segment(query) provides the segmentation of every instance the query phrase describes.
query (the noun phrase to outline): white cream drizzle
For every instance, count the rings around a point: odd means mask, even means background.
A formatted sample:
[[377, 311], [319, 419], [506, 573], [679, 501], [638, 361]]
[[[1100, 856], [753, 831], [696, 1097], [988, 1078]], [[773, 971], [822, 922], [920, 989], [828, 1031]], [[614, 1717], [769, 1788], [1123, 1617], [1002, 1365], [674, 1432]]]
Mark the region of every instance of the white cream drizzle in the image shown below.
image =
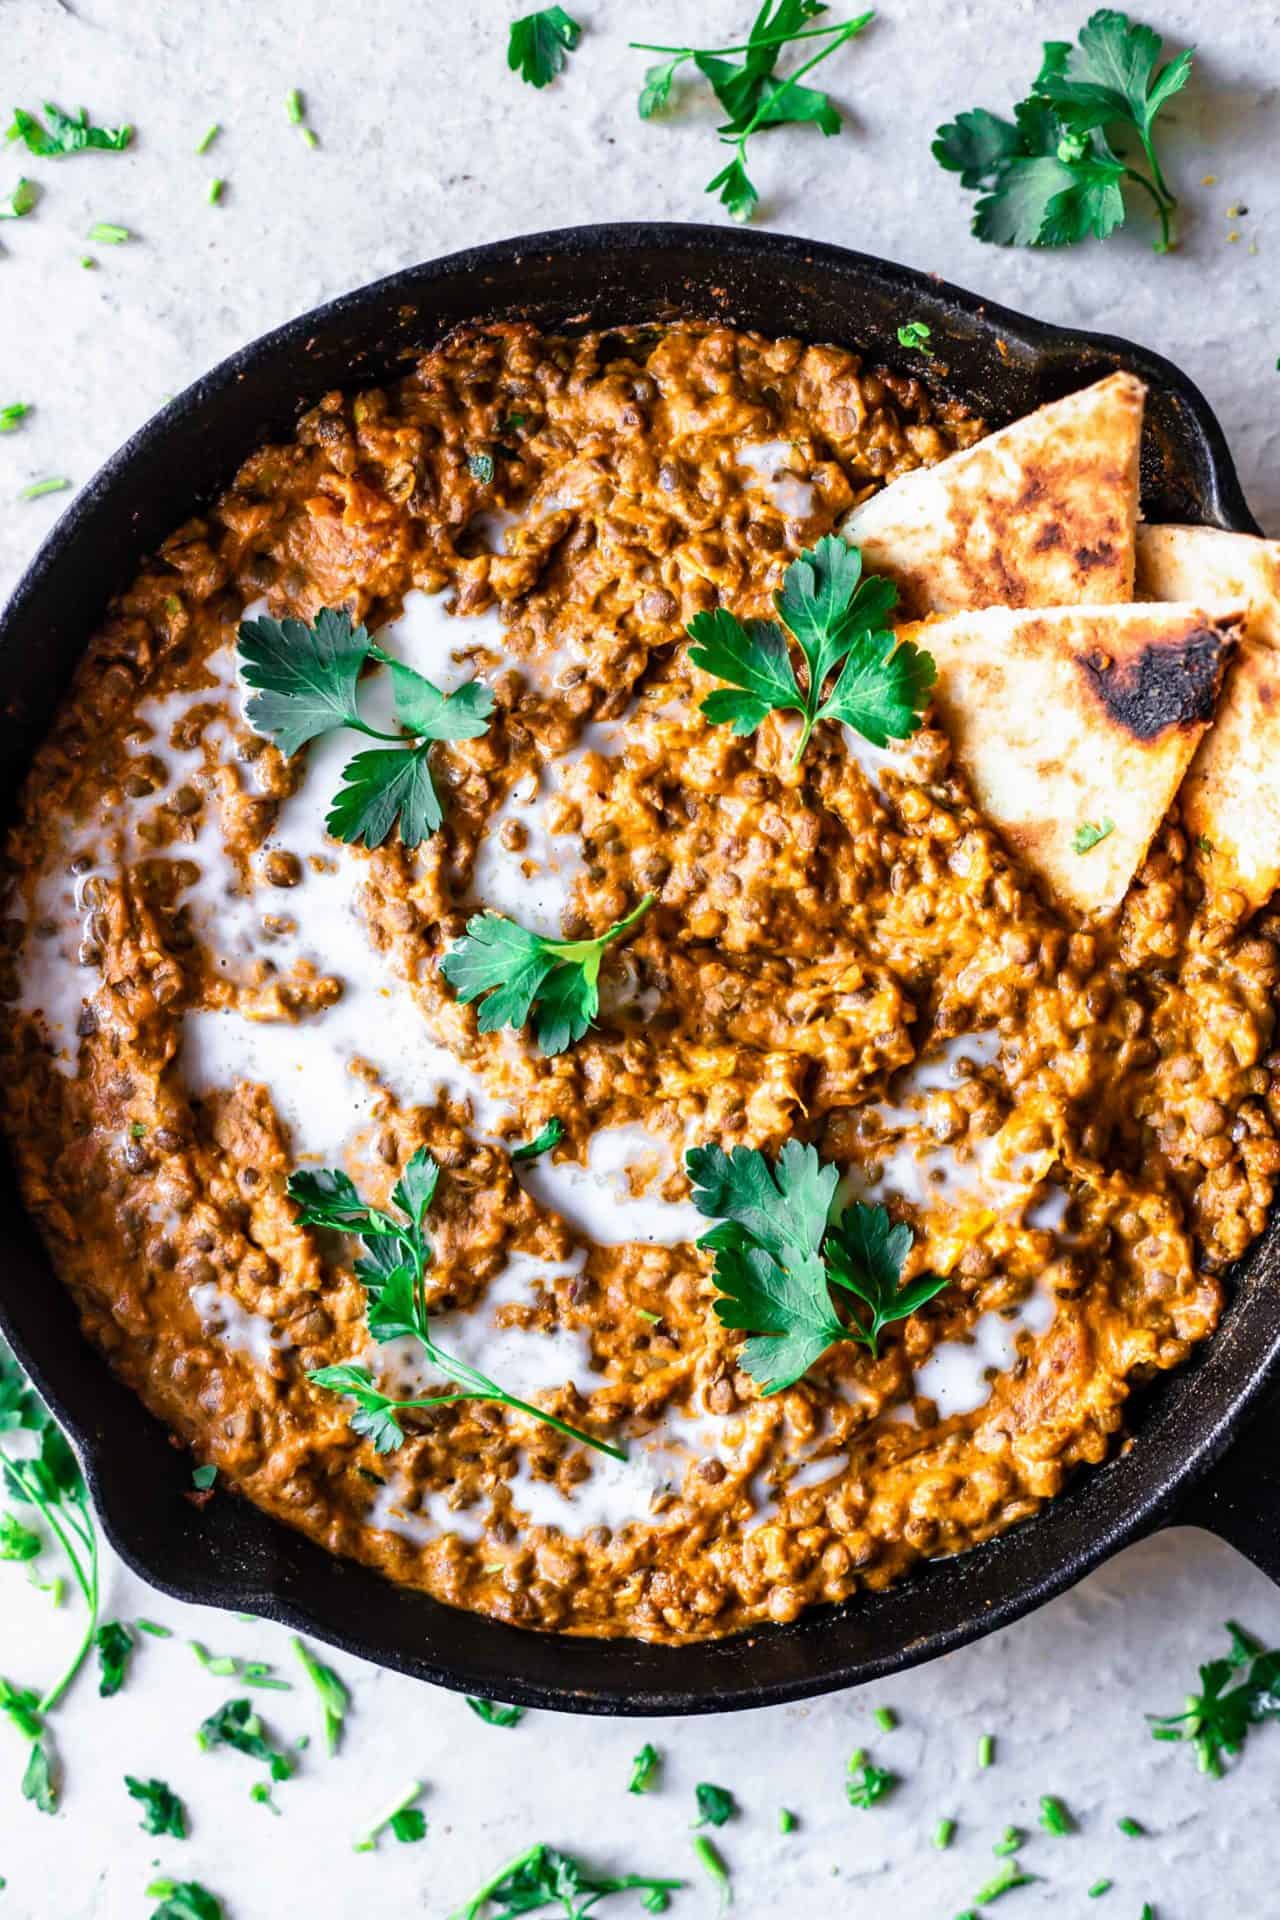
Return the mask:
[[[521, 1183], [539, 1205], [557, 1213], [588, 1240], [606, 1246], [645, 1242], [662, 1246], [695, 1241], [709, 1226], [692, 1202], [670, 1202], [654, 1191], [673, 1171], [673, 1148], [664, 1137], [649, 1134], [636, 1123], [598, 1130], [589, 1140], [586, 1165], [545, 1155], [518, 1168]], [[632, 1176], [643, 1190], [633, 1190]]]
[[815, 510], [816, 490], [812, 484], [799, 477], [794, 470], [797, 453], [791, 442], [772, 440], [741, 445], [735, 451], [735, 461], [739, 468], [751, 475], [758, 489], [770, 499], [780, 513], [789, 518], [802, 519], [810, 517]]
[[257, 1365], [266, 1366], [273, 1354], [289, 1348], [292, 1344], [286, 1335], [276, 1329], [268, 1318], [247, 1309], [212, 1282], [195, 1285], [188, 1296], [206, 1332], [229, 1350], [246, 1353]]

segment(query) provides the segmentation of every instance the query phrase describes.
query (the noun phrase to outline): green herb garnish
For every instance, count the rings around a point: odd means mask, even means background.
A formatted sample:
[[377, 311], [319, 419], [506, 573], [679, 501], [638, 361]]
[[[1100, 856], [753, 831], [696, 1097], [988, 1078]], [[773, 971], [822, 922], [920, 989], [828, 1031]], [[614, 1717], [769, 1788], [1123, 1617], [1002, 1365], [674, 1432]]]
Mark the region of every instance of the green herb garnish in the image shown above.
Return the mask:
[[788, 1835], [795, 1831], [797, 1824], [796, 1816], [790, 1809], [780, 1808], [778, 1815], [778, 1832], [783, 1835]]
[[[381, 846], [398, 822], [402, 844], [413, 848], [440, 826], [443, 816], [430, 774], [429, 757], [433, 743], [478, 738], [485, 733], [494, 703], [490, 689], [474, 679], [447, 696], [419, 673], [392, 660], [345, 611], [325, 608], [309, 624], [290, 618], [279, 621], [265, 616], [240, 622], [238, 644], [243, 680], [255, 691], [245, 713], [253, 729], [272, 738], [287, 757], [324, 733], [347, 728], [392, 745], [358, 754], [343, 768], [343, 781], [326, 820], [327, 829], [337, 840]], [[356, 687], [369, 660], [389, 667], [399, 733], [374, 729], [360, 717]]]
[[682, 1880], [636, 1875], [610, 1876], [598, 1874], [578, 1859], [540, 1842], [505, 1865], [450, 1917], [455, 1920], [510, 1920], [555, 1904], [569, 1920], [583, 1920], [607, 1895], [632, 1890], [646, 1893], [645, 1910], [655, 1914], [666, 1909], [656, 1902], [685, 1885]]
[[1188, 1693], [1183, 1713], [1149, 1717], [1155, 1739], [1191, 1742], [1200, 1771], [1214, 1778], [1222, 1778], [1224, 1756], [1238, 1754], [1252, 1725], [1280, 1717], [1280, 1650], [1267, 1650], [1235, 1622], [1226, 1623], [1230, 1642], [1229, 1654], [1199, 1667], [1200, 1693]]
[[987, 1769], [993, 1765], [995, 1757], [995, 1743], [994, 1736], [988, 1733], [984, 1733], [979, 1737], [977, 1751], [977, 1761], [980, 1769]]
[[1095, 1899], [1101, 1897], [1112, 1889], [1114, 1882], [1108, 1878], [1102, 1878], [1091, 1885], [1087, 1890], [1088, 1898]]
[[379, 1453], [394, 1452], [405, 1440], [398, 1415], [407, 1408], [429, 1409], [469, 1401], [486, 1401], [508, 1407], [614, 1458], [625, 1459], [625, 1453], [500, 1388], [496, 1383], [437, 1346], [431, 1336], [425, 1277], [432, 1255], [424, 1224], [438, 1182], [438, 1165], [424, 1147], [411, 1157], [391, 1194], [393, 1203], [407, 1219], [364, 1204], [346, 1172], [337, 1169], [297, 1172], [290, 1177], [286, 1192], [299, 1208], [298, 1223], [360, 1235], [366, 1252], [354, 1269], [366, 1292], [368, 1332], [379, 1343], [410, 1335], [420, 1342], [428, 1360], [460, 1390], [399, 1401], [375, 1388], [368, 1368], [351, 1362], [312, 1371], [308, 1377], [314, 1385], [354, 1399], [357, 1409], [351, 1420], [352, 1431], [369, 1438]]
[[84, 108], [75, 116], [69, 116], [54, 104], [46, 102], [44, 108], [47, 126], [25, 109], [17, 108], [7, 134], [9, 140], [21, 140], [32, 154], [42, 158], [62, 157], [91, 149], [119, 151], [127, 147], [132, 137], [132, 127], [127, 125], [114, 129], [91, 126]]
[[509, 1157], [513, 1163], [528, 1162], [553, 1149], [562, 1139], [564, 1131], [563, 1122], [557, 1117], [552, 1117], [531, 1140], [511, 1150]]
[[34, 410], [32, 404], [14, 402], [0, 408], [0, 433], [10, 433], [16, 431], [27, 416]]
[[[717, 1144], [689, 1149], [685, 1163], [697, 1209], [720, 1223], [697, 1243], [714, 1253], [716, 1282], [722, 1291], [714, 1306], [722, 1324], [751, 1333], [743, 1349], [743, 1364], [767, 1396], [793, 1384], [835, 1343], [849, 1339], [875, 1352], [882, 1327], [912, 1314], [947, 1286], [946, 1278], [926, 1273], [902, 1285], [901, 1269], [915, 1237], [906, 1224], [892, 1225], [885, 1208], [854, 1202], [832, 1221], [831, 1212], [839, 1177], [837, 1166], [821, 1164], [815, 1148], [788, 1141], [772, 1166], [759, 1150], [736, 1146], [728, 1156]], [[850, 1320], [841, 1319], [832, 1304], [832, 1285], [861, 1303]]]
[[161, 1624], [147, 1619], [139, 1618], [133, 1623], [139, 1630], [153, 1637], [164, 1639], [173, 1637], [173, 1630]]
[[[1138, 184], [1155, 204], [1160, 229], [1155, 250], [1165, 252], [1172, 246], [1171, 217], [1177, 203], [1164, 178], [1153, 143], [1154, 121], [1165, 103], [1186, 85], [1193, 58], [1189, 51], [1157, 69], [1163, 46], [1159, 35], [1116, 9], [1096, 11], [1079, 33], [1078, 43], [1045, 42], [1041, 68], [1028, 98], [1016, 105], [1012, 122], [978, 108], [939, 128], [932, 150], [942, 167], [959, 173], [963, 186], [984, 192], [975, 209], [972, 230], [979, 238], [1000, 244], [1055, 246], [1073, 244], [1091, 236], [1104, 240], [1127, 216], [1122, 184]], [[1148, 165], [1145, 173], [1116, 153], [1108, 136], [1115, 130], [1137, 138]]]
[[23, 1562], [28, 1562], [36, 1558], [42, 1550], [43, 1543], [39, 1534], [24, 1525], [12, 1511], [5, 1511], [0, 1517], [0, 1560]]
[[956, 1822], [953, 1818], [945, 1817], [938, 1821], [932, 1837], [932, 1843], [937, 1850], [946, 1850], [952, 1843], [956, 1830]]
[[20, 491], [17, 497], [21, 501], [30, 501], [52, 494], [67, 490], [71, 487], [72, 483], [69, 478], [62, 476], [50, 476], [30, 483]]
[[0, 219], [15, 219], [24, 217], [31, 213], [38, 201], [39, 190], [35, 182], [21, 176], [9, 194], [0, 199]]
[[1008, 1859], [994, 1877], [975, 1895], [974, 1904], [979, 1907], [993, 1902], [1007, 1892], [1033, 1882], [1036, 1876], [1024, 1872], [1016, 1859]]
[[699, 1862], [717, 1887], [720, 1912], [733, 1903], [731, 1880], [728, 1868], [721, 1854], [707, 1834], [694, 1834], [692, 1845]]
[[100, 1674], [99, 1691], [100, 1697], [109, 1697], [119, 1692], [124, 1684], [135, 1643], [130, 1627], [122, 1621], [106, 1621], [97, 1629], [94, 1639], [99, 1658]]
[[1103, 818], [1100, 823], [1086, 822], [1077, 827], [1072, 838], [1072, 849], [1078, 856], [1087, 853], [1111, 835], [1114, 831], [1114, 822], [1109, 818]]
[[897, 1716], [893, 1709], [883, 1706], [875, 1709], [873, 1716], [877, 1726], [881, 1731], [887, 1733], [896, 1729], [898, 1724]]
[[424, 1791], [423, 1782], [415, 1780], [359, 1834], [353, 1844], [353, 1850], [361, 1853], [373, 1851], [382, 1832], [390, 1830], [395, 1838], [404, 1843], [418, 1842], [424, 1837], [427, 1830], [425, 1816], [413, 1804]]
[[1076, 1823], [1062, 1800], [1055, 1795], [1042, 1795], [1039, 1802], [1040, 1812], [1040, 1826], [1047, 1832], [1059, 1837], [1073, 1834], [1076, 1830]]
[[516, 19], [510, 24], [507, 54], [508, 68], [529, 84], [540, 89], [548, 85], [565, 67], [568, 53], [577, 48], [583, 28], [560, 5], [552, 5]]
[[847, 1767], [845, 1786], [846, 1799], [851, 1806], [867, 1811], [894, 1789], [897, 1784], [897, 1775], [872, 1763], [864, 1749], [857, 1749], [850, 1757]]
[[719, 1828], [738, 1812], [734, 1797], [730, 1791], [712, 1783], [702, 1782], [695, 1787], [695, 1798], [699, 1817], [695, 1825], [699, 1827], [708, 1824]]
[[1011, 1825], [1005, 1829], [1000, 1839], [993, 1844], [992, 1851], [997, 1857], [1006, 1857], [1017, 1852], [1026, 1837], [1021, 1829]]
[[98, 222], [91, 227], [86, 237], [98, 244], [117, 245], [125, 243], [133, 237], [129, 229], [121, 225], [105, 222]]
[[22, 1781], [22, 1792], [42, 1811], [53, 1813], [57, 1797], [45, 1720], [80, 1669], [94, 1641], [98, 1623], [99, 1597], [98, 1545], [87, 1487], [71, 1448], [6, 1344], [0, 1339], [0, 1434], [23, 1432], [35, 1439], [35, 1453], [19, 1457], [0, 1446], [0, 1464], [5, 1492], [18, 1503], [33, 1507], [63, 1550], [86, 1606], [87, 1618], [81, 1638], [65, 1670], [42, 1695], [0, 1678], [0, 1709], [31, 1744]]
[[210, 205], [218, 205], [222, 199], [226, 184], [225, 179], [221, 177], [215, 177], [210, 180], [207, 192], [207, 199]]
[[933, 350], [928, 343], [931, 338], [931, 328], [928, 324], [918, 321], [911, 321], [898, 327], [897, 336], [899, 344], [908, 350], [918, 351], [926, 357], [933, 357]]
[[266, 1764], [272, 1780], [278, 1782], [290, 1778], [295, 1770], [295, 1764], [291, 1757], [272, 1742], [260, 1717], [250, 1701], [244, 1698], [229, 1701], [202, 1722], [197, 1734], [197, 1743], [203, 1751], [210, 1751], [224, 1744]]
[[510, 919], [488, 910], [471, 918], [464, 935], [441, 960], [440, 971], [464, 1005], [484, 997], [476, 1021], [481, 1033], [507, 1026], [519, 1028], [533, 1015], [535, 1037], [544, 1056], [558, 1055], [587, 1033], [599, 1008], [599, 976], [604, 952], [646, 913], [656, 897], [650, 893], [625, 917], [592, 940], [556, 940], [531, 932]]
[[1139, 1821], [1129, 1816], [1125, 1816], [1117, 1821], [1117, 1828], [1128, 1837], [1145, 1837], [1145, 1829]]
[[195, 147], [194, 152], [198, 155], [202, 155], [207, 152], [222, 130], [219, 122], [211, 124]]
[[220, 1899], [201, 1884], [194, 1881], [178, 1882], [166, 1877], [153, 1880], [145, 1890], [147, 1897], [159, 1899], [161, 1903], [151, 1914], [150, 1920], [224, 1920], [224, 1910]]
[[[688, 623], [692, 663], [729, 684], [701, 701], [701, 711], [712, 724], [728, 722], [737, 736], [754, 733], [769, 712], [797, 712], [804, 722], [791, 764], [797, 766], [818, 720], [844, 722], [879, 747], [916, 732], [937, 674], [933, 658], [909, 641], [899, 641], [884, 624], [898, 594], [889, 579], [863, 575], [860, 550], [831, 534], [791, 563], [773, 600], [783, 625], [761, 620], [741, 621], [724, 608], [699, 613]], [[797, 679], [787, 634], [799, 645], [807, 672], [803, 689]]]
[[155, 1836], [167, 1835], [179, 1838], [186, 1838], [187, 1826], [185, 1806], [179, 1796], [173, 1792], [165, 1782], [155, 1778], [143, 1781], [133, 1776], [125, 1775], [124, 1780], [128, 1793], [143, 1807], [142, 1831]]
[[291, 1637], [291, 1644], [315, 1690], [321, 1707], [324, 1738], [327, 1752], [332, 1755], [337, 1750], [346, 1714], [350, 1705], [350, 1694], [345, 1684], [333, 1669], [319, 1660], [297, 1635]]
[[191, 1477], [193, 1487], [197, 1490], [206, 1491], [212, 1488], [216, 1481], [218, 1469], [214, 1464], [202, 1464], [193, 1469]]
[[628, 1788], [629, 1793], [638, 1795], [647, 1793], [655, 1782], [661, 1763], [659, 1752], [651, 1743], [646, 1742], [634, 1757]]
[[488, 1698], [467, 1696], [466, 1703], [472, 1712], [488, 1726], [504, 1729], [513, 1729], [523, 1719], [526, 1709], [517, 1705], [502, 1705]]
[[[727, 118], [717, 130], [722, 142], [732, 150], [732, 159], [708, 184], [734, 220], [749, 220], [760, 198], [748, 171], [748, 144], [753, 135], [777, 126], [813, 124], [827, 137], [840, 133], [842, 115], [828, 94], [799, 83], [805, 76], [863, 30], [874, 16], [871, 10], [847, 22], [815, 27], [809, 24], [827, 9], [819, 0], [764, 0], [743, 44], [712, 49], [633, 42], [632, 48], [664, 56], [646, 71], [637, 106], [641, 117], [646, 120], [667, 106], [674, 79], [681, 68], [690, 62], [710, 85]], [[775, 73], [780, 55], [787, 46], [814, 40], [823, 43], [785, 79]]]

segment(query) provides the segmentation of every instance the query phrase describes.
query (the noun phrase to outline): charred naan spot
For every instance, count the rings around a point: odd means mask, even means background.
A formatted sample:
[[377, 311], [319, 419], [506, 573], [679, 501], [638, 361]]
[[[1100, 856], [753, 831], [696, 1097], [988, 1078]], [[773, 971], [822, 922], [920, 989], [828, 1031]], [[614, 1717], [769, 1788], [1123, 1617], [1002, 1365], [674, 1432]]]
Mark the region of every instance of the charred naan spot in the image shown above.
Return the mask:
[[1115, 559], [1115, 549], [1111, 543], [1103, 542], [1093, 547], [1081, 546], [1076, 550], [1075, 561], [1082, 573], [1087, 573], [1097, 568], [1112, 565]]
[[1033, 551], [1042, 552], [1064, 545], [1062, 525], [1059, 521], [1054, 520], [1043, 523], [1033, 543]]
[[1132, 658], [1119, 661], [1082, 657], [1076, 663], [1113, 719], [1136, 739], [1150, 742], [1169, 729], [1206, 724], [1211, 721], [1232, 632], [1206, 625], [1162, 642], [1147, 643]]

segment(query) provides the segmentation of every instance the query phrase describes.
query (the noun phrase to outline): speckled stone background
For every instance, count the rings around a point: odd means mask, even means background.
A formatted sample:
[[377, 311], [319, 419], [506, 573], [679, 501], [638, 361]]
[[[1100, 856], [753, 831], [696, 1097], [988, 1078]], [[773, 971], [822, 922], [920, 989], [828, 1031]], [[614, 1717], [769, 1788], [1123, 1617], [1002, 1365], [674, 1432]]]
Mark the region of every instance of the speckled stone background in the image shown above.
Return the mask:
[[[55, 1820], [18, 1798], [19, 1743], [0, 1729], [0, 1866], [10, 1920], [134, 1920], [154, 1864], [221, 1892], [230, 1920], [324, 1920], [353, 1913], [447, 1915], [501, 1860], [541, 1837], [616, 1868], [690, 1875], [674, 1913], [710, 1916], [716, 1903], [689, 1850], [692, 1786], [704, 1778], [732, 1787], [743, 1812], [720, 1836], [741, 1920], [828, 1912], [895, 1920], [944, 1920], [965, 1908], [994, 1867], [991, 1845], [1009, 1822], [1032, 1829], [1022, 1864], [1040, 1877], [997, 1911], [1137, 1920], [1147, 1900], [1160, 1920], [1277, 1914], [1279, 1730], [1264, 1727], [1225, 1783], [1199, 1778], [1186, 1751], [1151, 1741], [1143, 1712], [1176, 1708], [1229, 1614], [1280, 1642], [1280, 1597], [1262, 1576], [1208, 1536], [1182, 1530], [1134, 1548], [1036, 1618], [880, 1689], [727, 1720], [610, 1724], [532, 1714], [512, 1733], [484, 1728], [456, 1698], [344, 1660], [356, 1705], [336, 1761], [312, 1744], [298, 1778], [277, 1790], [280, 1819], [247, 1800], [257, 1769], [237, 1754], [200, 1755], [192, 1731], [234, 1688], [200, 1670], [184, 1641], [288, 1663], [283, 1634], [165, 1602], [109, 1563], [106, 1613], [160, 1617], [176, 1638], [143, 1643], [125, 1693], [101, 1703], [86, 1672], [56, 1724], [67, 1789]], [[505, 71], [506, 0], [276, 0], [0, 0], [2, 106], [51, 98], [139, 128], [129, 153], [48, 163], [0, 155], [0, 196], [24, 170], [46, 189], [35, 217], [0, 228], [0, 398], [37, 406], [23, 432], [0, 439], [0, 584], [7, 590], [69, 495], [19, 505], [19, 488], [50, 473], [78, 483], [168, 395], [245, 339], [349, 286], [468, 242], [584, 220], [718, 217], [700, 189], [719, 164], [711, 102], [688, 96], [665, 123], [641, 126], [633, 107], [644, 59], [626, 40], [738, 39], [751, 1], [576, 0], [587, 31], [566, 77], [539, 95]], [[1198, 41], [1197, 73], [1166, 142], [1185, 208], [1181, 251], [1157, 260], [1144, 216], [1106, 245], [1057, 254], [1001, 253], [971, 239], [964, 195], [927, 152], [937, 122], [974, 103], [1005, 110], [1035, 72], [1040, 38], [1070, 36], [1088, 7], [1038, 0], [886, 0], [879, 20], [824, 73], [849, 120], [839, 141], [796, 129], [760, 141], [756, 169], [767, 224], [909, 261], [1041, 316], [1121, 332], [1165, 352], [1202, 386], [1228, 430], [1248, 496], [1265, 527], [1280, 534], [1280, 167], [1280, 8], [1252, 0], [1165, 0], [1144, 11], [1175, 47]], [[0, 1671], [38, 1682], [54, 1673], [78, 1629], [12, 1567], [0, 1568]], [[427, 1841], [356, 1856], [348, 1836], [411, 1778], [426, 1782]], [[140, 1833], [124, 1772], [166, 1777], [192, 1807], [191, 1839], [159, 1842]], [[846, 1807], [842, 1772], [859, 1744], [902, 1775], [900, 1790], [869, 1814]], [[647, 1737], [666, 1755], [661, 1789], [640, 1800], [625, 1793], [631, 1755]], [[304, 1690], [261, 1697], [282, 1735], [316, 1732], [312, 1699]], [[1038, 1795], [1064, 1795], [1082, 1830], [1058, 1841], [1035, 1831]], [[301, 86], [321, 145], [312, 151], [285, 121], [284, 94]], [[84, 234], [99, 219], [127, 224], [136, 242], [88, 249]], [[934, 1852], [928, 1836], [942, 1814], [960, 1823], [950, 1852]], [[900, 1729], [883, 1736], [870, 1717], [881, 1702], [898, 1710]], [[997, 1732], [996, 1766], [978, 1771], [976, 1739]], [[1114, 1824], [1125, 1813], [1142, 1819], [1151, 1837], [1125, 1839]], [[206, 157], [192, 148], [213, 119], [226, 130]], [[777, 1834], [779, 1806], [797, 1811], [795, 1834]], [[214, 174], [228, 181], [222, 206], [205, 201]], [[1108, 1875], [1115, 1888], [1095, 1905], [1086, 1889]]]

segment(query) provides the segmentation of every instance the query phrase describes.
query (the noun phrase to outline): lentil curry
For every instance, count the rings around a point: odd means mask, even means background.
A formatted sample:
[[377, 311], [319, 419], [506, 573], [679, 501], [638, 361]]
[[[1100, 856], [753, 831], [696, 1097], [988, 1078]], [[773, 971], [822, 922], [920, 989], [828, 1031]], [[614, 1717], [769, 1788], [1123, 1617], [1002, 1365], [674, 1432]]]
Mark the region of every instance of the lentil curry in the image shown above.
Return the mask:
[[[180, 528], [111, 609], [31, 774], [9, 852], [3, 1114], [25, 1196], [92, 1340], [153, 1411], [233, 1488], [325, 1545], [454, 1604], [528, 1627], [679, 1642], [796, 1616], [1012, 1527], [1118, 1442], [1128, 1395], [1211, 1333], [1223, 1302], [1222, 1270], [1261, 1231], [1279, 1163], [1274, 919], [1231, 914], [1205, 890], [1173, 805], [1116, 915], [1085, 920], [1055, 906], [981, 813], [933, 710], [906, 746], [879, 753], [847, 727], [821, 722], [798, 766], [786, 715], [740, 737], [699, 710], [713, 680], [690, 661], [686, 624], [717, 605], [765, 618], [788, 563], [888, 482], [975, 443], [982, 426], [848, 351], [708, 327], [552, 340], [509, 326], [452, 337], [392, 389], [326, 397], [288, 443], [256, 452], [210, 512]], [[742, 1336], [723, 1324], [683, 1161], [690, 1145], [750, 1146], [773, 1158], [800, 1140], [915, 1234], [903, 1271], [947, 1283], [871, 1348], [846, 1339], [772, 1396], [742, 1366]], [[245, 610], [305, 619], [341, 607], [444, 690], [482, 675], [495, 701], [486, 730], [431, 750], [444, 824], [415, 847], [339, 845], [322, 823], [346, 750], [330, 736], [288, 759], [247, 724], [234, 647]], [[298, 1168], [344, 1167], [376, 1206], [424, 1146], [442, 1170], [427, 1222], [433, 1337], [517, 1395], [626, 1453], [619, 1461], [509, 1408], [477, 1400], [404, 1414], [405, 1444], [380, 1454], [310, 1371], [367, 1360], [390, 1392], [444, 1385], [405, 1338], [371, 1349], [351, 1239], [300, 1223], [285, 1184]], [[551, 1058], [522, 1030], [482, 1031], [439, 967], [479, 906], [554, 938], [599, 934], [651, 895], [652, 907], [605, 955], [595, 1026]], [[512, 1153], [554, 1120], [563, 1138], [533, 1158]], [[371, 710], [388, 670], [364, 677]]]

